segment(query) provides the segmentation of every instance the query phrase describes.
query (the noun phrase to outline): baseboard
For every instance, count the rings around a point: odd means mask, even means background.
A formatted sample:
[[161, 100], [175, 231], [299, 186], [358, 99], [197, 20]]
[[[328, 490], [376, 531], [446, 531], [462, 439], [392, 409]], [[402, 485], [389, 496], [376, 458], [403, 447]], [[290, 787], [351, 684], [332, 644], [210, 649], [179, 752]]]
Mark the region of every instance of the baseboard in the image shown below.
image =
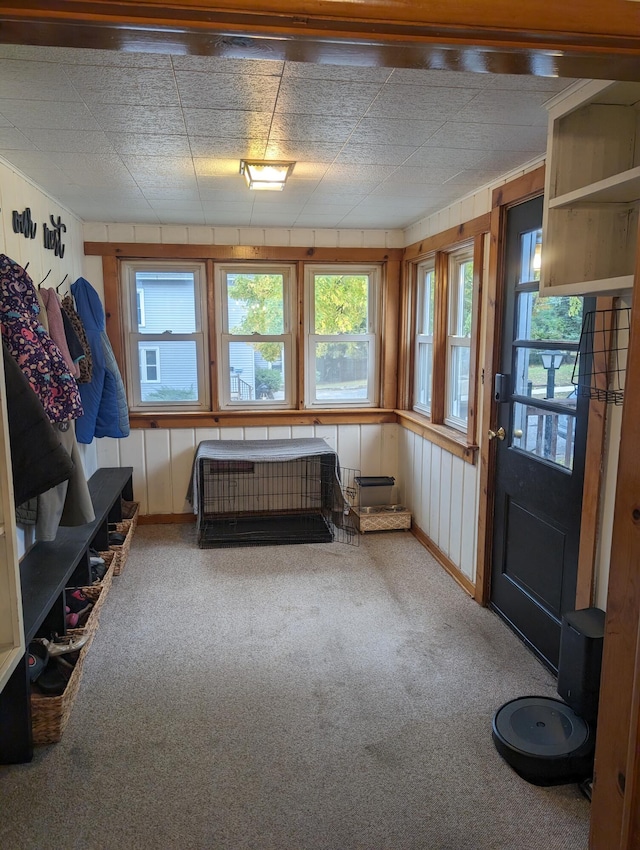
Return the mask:
[[153, 524], [167, 524], [192, 523], [196, 521], [196, 515], [191, 513], [180, 513], [178, 514], [165, 514], [139, 515], [138, 524], [142, 525]]
[[451, 560], [433, 541], [422, 529], [413, 522], [411, 531], [418, 541], [429, 551], [445, 570], [461, 587], [466, 592], [472, 597], [475, 597], [475, 586], [460, 570]]

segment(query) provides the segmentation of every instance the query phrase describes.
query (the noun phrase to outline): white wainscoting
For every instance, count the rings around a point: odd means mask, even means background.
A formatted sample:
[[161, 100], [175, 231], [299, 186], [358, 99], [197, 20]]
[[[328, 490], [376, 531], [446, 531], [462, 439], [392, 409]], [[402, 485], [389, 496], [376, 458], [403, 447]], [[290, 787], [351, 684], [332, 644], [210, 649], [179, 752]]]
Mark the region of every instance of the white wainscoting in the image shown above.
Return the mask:
[[402, 500], [412, 512], [414, 522], [471, 582], [475, 582], [478, 496], [478, 467], [466, 462], [408, 430], [401, 428], [398, 445], [398, 477], [406, 483]]
[[[401, 428], [395, 424], [355, 424], [351, 425], [325, 425], [184, 429], [141, 429], [132, 431], [128, 438], [119, 440], [107, 438], [96, 439], [98, 467], [133, 466], [134, 499], [140, 502], [140, 513], [149, 515], [191, 513], [191, 508], [186, 499], [196, 447], [202, 440], [235, 439], [282, 439], [311, 437], [322, 438], [337, 452], [341, 466], [360, 470], [363, 475], [390, 475], [398, 478], [398, 441]], [[406, 481], [397, 480], [400, 493], [406, 492]]]

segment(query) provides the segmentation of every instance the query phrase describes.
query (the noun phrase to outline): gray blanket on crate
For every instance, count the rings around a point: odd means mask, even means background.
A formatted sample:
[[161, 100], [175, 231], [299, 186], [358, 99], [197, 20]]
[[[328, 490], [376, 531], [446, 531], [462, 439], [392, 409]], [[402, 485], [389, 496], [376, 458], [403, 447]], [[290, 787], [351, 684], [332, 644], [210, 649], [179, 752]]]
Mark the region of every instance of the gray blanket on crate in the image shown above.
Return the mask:
[[[337, 455], [323, 438], [299, 438], [297, 439], [267, 440], [207, 440], [199, 443], [194, 459], [192, 474], [187, 497], [193, 508], [193, 513], [198, 514], [199, 471], [201, 459], [211, 459], [225, 461], [239, 460], [257, 462], [273, 462], [293, 460], [303, 457], [327, 454]], [[336, 455], [336, 472], [338, 470]]]

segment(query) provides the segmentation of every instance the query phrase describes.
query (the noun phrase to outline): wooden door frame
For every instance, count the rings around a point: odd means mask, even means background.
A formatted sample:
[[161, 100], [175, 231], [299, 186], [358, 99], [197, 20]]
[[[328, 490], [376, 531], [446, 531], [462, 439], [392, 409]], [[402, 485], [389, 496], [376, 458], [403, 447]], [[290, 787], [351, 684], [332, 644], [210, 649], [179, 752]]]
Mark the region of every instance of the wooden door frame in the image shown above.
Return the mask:
[[[481, 605], [488, 605], [490, 597], [491, 569], [493, 543], [494, 487], [496, 468], [496, 445], [484, 437], [497, 421], [498, 409], [493, 393], [493, 377], [500, 363], [503, 339], [504, 261], [507, 212], [513, 207], [541, 195], [544, 188], [545, 167], [541, 167], [493, 191], [492, 201], [489, 266], [486, 302], [487, 312], [483, 376], [483, 410], [480, 439], [480, 496], [478, 516], [477, 564], [475, 598]], [[597, 552], [597, 536], [601, 483], [601, 460], [605, 434], [606, 405], [601, 401], [591, 401], [590, 406], [585, 463], [579, 556], [577, 579], [576, 608], [593, 605], [594, 584]], [[599, 310], [611, 305], [611, 299], [598, 299]]]

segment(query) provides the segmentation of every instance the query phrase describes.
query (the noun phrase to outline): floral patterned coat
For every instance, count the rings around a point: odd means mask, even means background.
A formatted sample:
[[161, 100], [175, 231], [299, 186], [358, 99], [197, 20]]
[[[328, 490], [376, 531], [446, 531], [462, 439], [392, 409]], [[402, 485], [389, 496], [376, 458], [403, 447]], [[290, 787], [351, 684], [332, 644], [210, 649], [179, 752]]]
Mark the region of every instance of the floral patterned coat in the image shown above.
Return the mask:
[[51, 422], [61, 422], [77, 418], [83, 414], [82, 404], [76, 381], [70, 372], [60, 351], [43, 326], [39, 318], [40, 308], [32, 281], [24, 269], [4, 254], [0, 254], [0, 323], [2, 336], [11, 355], [18, 364], [27, 378], [31, 387], [39, 398]]

